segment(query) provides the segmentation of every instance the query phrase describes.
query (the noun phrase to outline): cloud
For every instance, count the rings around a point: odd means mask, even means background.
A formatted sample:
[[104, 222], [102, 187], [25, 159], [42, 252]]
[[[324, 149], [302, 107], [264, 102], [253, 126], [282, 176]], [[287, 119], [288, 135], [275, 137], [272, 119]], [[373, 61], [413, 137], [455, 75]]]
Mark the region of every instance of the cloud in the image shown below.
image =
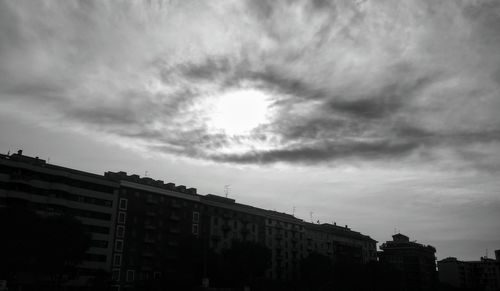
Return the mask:
[[[167, 2], [129, 1], [76, 1], [41, 1], [34, 4], [28, 1], [0, 2], [0, 94], [4, 110], [16, 110], [28, 116], [71, 124], [75, 127], [117, 136], [154, 151], [230, 163], [316, 163], [353, 160], [385, 160], [400, 159], [413, 154], [439, 156], [444, 149], [459, 159], [490, 170], [498, 169], [495, 163], [485, 163], [485, 156], [497, 155], [500, 142], [498, 138], [500, 99], [500, 58], [497, 52], [500, 41], [500, 5], [495, 1], [326, 1], [236, 1], [213, 4], [200, 1]], [[246, 88], [257, 89], [272, 97], [272, 118], [246, 135], [231, 136], [209, 128], [209, 112], [199, 104], [208, 104], [213, 96]]]

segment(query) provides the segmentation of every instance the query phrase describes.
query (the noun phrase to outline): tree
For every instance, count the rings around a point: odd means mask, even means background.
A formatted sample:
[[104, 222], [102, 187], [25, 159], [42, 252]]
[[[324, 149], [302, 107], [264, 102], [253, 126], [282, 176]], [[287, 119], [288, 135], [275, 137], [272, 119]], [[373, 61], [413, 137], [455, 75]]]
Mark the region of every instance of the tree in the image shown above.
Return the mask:
[[244, 242], [234, 241], [231, 248], [224, 251], [222, 255], [226, 264], [226, 272], [230, 277], [233, 284], [240, 285], [249, 285], [253, 283], [256, 278], [260, 278], [265, 276], [265, 272], [271, 263], [271, 251], [266, 247], [258, 243], [243, 241]]
[[8, 207], [0, 209], [0, 230], [3, 238], [0, 243], [0, 275], [7, 279], [9, 283], [28, 284], [37, 284], [50, 283], [53, 287], [58, 288], [64, 279], [70, 278], [76, 272], [76, 265], [84, 259], [85, 253], [90, 245], [90, 236], [86, 233], [80, 221], [68, 215], [55, 215], [44, 217], [39, 215], [34, 212], [22, 207]]
[[333, 265], [332, 260], [328, 257], [319, 253], [313, 252], [301, 261], [301, 270], [302, 278], [308, 286], [310, 290], [320, 290], [331, 283], [332, 276], [333, 270]]
[[83, 226], [80, 221], [69, 215], [55, 215], [43, 219], [41, 230], [43, 231], [39, 252], [40, 265], [50, 277], [52, 282], [55, 286], [59, 286], [63, 278], [68, 278], [76, 274], [76, 265], [82, 262], [85, 257], [85, 253], [90, 245], [90, 236], [84, 230]]

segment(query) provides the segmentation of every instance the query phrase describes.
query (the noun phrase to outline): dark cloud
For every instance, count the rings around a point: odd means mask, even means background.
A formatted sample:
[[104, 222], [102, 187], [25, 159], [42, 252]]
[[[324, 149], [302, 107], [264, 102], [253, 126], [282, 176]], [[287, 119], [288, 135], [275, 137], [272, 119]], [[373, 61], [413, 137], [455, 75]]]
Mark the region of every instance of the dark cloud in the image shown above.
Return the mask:
[[[459, 153], [465, 147], [475, 144], [498, 144], [497, 117], [500, 63], [497, 52], [500, 41], [497, 31], [500, 26], [499, 5], [496, 1], [481, 1], [467, 5], [457, 2], [405, 1], [401, 2], [343, 1], [319, 1], [250, 1], [213, 7], [195, 2], [182, 5], [169, 4], [169, 9], [159, 9], [159, 5], [76, 2], [68, 6], [48, 5], [35, 8], [21, 1], [17, 4], [1, 3], [0, 33], [1, 95], [10, 104], [44, 104], [63, 120], [91, 129], [136, 141], [152, 150], [233, 163], [318, 163], [346, 159], [387, 159], [404, 157], [417, 150], [430, 152], [442, 148]], [[250, 88], [272, 96], [269, 109], [273, 114], [270, 120], [245, 134], [231, 135], [209, 128], [205, 107], [210, 96], [215, 98], [226, 92]], [[476, 155], [462, 155], [467, 159], [490, 153], [488, 149]], [[56, 13], [63, 8], [67, 13]]]
[[265, 164], [280, 162], [286, 162], [306, 164], [313, 164], [325, 162], [329, 162], [333, 160], [349, 160], [353, 158], [357, 159], [362, 158], [371, 160], [387, 158], [394, 158], [406, 155], [418, 147], [418, 143], [408, 143], [385, 141], [362, 142], [358, 141], [352, 141], [344, 143], [327, 142], [319, 143], [313, 146], [300, 146], [276, 150], [256, 152], [251, 152], [243, 154], [225, 154], [215, 155], [208, 157], [217, 161], [250, 164], [254, 163]]

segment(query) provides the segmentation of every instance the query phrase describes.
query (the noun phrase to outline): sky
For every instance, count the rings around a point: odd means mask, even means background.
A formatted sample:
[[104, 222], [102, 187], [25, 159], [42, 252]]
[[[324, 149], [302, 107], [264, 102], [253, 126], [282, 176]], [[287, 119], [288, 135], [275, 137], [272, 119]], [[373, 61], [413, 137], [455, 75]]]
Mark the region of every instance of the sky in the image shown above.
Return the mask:
[[307, 221], [336, 222], [368, 235], [382, 243], [398, 231], [419, 242], [436, 246], [438, 260], [450, 256], [471, 261], [500, 248], [500, 17], [500, 0], [413, 0], [263, 1], [259, 0], [187, 1], [0, 0], [0, 153], [23, 149], [25, 154], [46, 159], [51, 163], [93, 172], [124, 171], [198, 188], [199, 193], [224, 195], [224, 186], [229, 185], [229, 196], [242, 203], [293, 214]]

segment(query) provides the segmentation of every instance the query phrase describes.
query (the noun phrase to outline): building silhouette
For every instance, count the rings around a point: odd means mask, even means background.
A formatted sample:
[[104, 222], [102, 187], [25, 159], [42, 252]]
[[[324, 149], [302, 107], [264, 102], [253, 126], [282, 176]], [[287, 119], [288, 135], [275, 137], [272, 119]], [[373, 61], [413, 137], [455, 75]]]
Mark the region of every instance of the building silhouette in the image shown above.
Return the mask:
[[[116, 290], [144, 290], [191, 283], [199, 286], [209, 278], [217, 276], [215, 269], [225, 270], [223, 261], [234, 246], [260, 246], [268, 251], [269, 259], [261, 279], [281, 281], [292, 281], [300, 279], [300, 265], [302, 260], [312, 253], [320, 253], [335, 261], [346, 261], [360, 264], [376, 260], [376, 241], [367, 236], [348, 228], [330, 224], [319, 224], [309, 223], [291, 215], [238, 203], [233, 199], [211, 194], [203, 195], [197, 194], [197, 189], [121, 172], [106, 172], [103, 176], [49, 164], [42, 159], [26, 156], [20, 152], [10, 155], [0, 155], [0, 207], [20, 206], [44, 215], [68, 214], [78, 219], [91, 236], [91, 247], [87, 250], [85, 259], [78, 267], [78, 274], [67, 286], [89, 286], [100, 271], [108, 272], [110, 284]], [[252, 273], [251, 280], [257, 280], [258, 275]]]
[[44, 216], [67, 214], [79, 219], [91, 237], [91, 246], [88, 250], [84, 260], [79, 267], [80, 274], [79, 279], [67, 284], [85, 284], [86, 280], [93, 277], [100, 270], [110, 270], [112, 263], [113, 242], [115, 235], [115, 228], [117, 201], [117, 196], [119, 188], [118, 184], [102, 176], [63, 167], [48, 164], [42, 159], [24, 156], [21, 150], [9, 156], [0, 155], [0, 207], [21, 207]]
[[500, 290], [500, 250], [495, 251], [496, 259], [494, 259], [483, 257], [478, 261], [461, 261], [454, 257], [451, 257], [438, 261], [439, 278], [440, 282], [456, 288], [472, 290], [481, 290], [496, 291]]
[[435, 248], [429, 245], [425, 245], [410, 241], [408, 237], [399, 233], [392, 236], [394, 240], [386, 242], [380, 246], [381, 251], [378, 254], [380, 262], [389, 264], [393, 266], [399, 271], [400, 277], [400, 290], [423, 291], [432, 290], [436, 290], [437, 286], [437, 278]]

